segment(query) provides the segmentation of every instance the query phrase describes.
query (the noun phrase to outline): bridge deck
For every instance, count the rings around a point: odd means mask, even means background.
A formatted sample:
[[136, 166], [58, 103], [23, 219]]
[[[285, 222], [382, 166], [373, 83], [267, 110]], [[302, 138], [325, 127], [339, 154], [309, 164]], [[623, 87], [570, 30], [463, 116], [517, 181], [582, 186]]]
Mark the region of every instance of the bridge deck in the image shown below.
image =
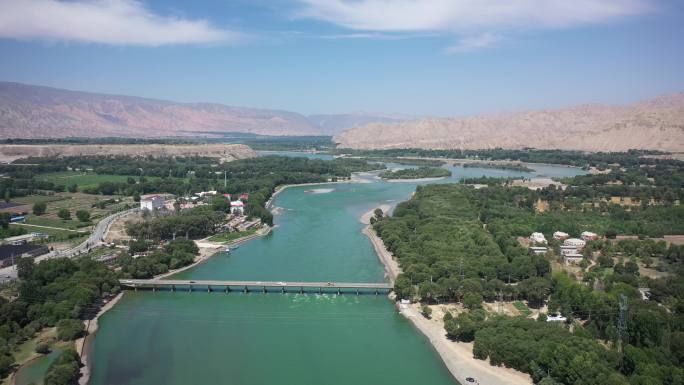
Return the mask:
[[170, 280], [148, 279], [121, 279], [119, 281], [122, 286], [129, 287], [160, 287], [183, 286], [195, 286], [240, 287], [297, 288], [324, 288], [347, 289], [360, 289], [389, 290], [394, 287], [387, 283], [357, 283], [335, 282], [314, 282], [270, 281], [235, 281], [213, 280]]

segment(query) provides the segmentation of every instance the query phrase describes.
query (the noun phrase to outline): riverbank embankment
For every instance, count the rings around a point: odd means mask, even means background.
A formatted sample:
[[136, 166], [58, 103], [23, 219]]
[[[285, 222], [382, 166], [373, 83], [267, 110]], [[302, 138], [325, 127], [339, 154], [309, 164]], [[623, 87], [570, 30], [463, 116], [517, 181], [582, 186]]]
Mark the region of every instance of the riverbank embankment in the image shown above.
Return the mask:
[[[409, 306], [403, 305], [399, 307], [400, 313], [412, 323], [428, 340], [440, 357], [454, 378], [462, 384], [467, 384], [466, 377], [473, 377], [482, 385], [532, 385], [531, 376], [513, 369], [490, 365], [488, 361], [474, 359], [473, 354], [473, 344], [453, 341], [447, 338], [442, 320], [425, 318], [420, 311], [420, 303]], [[371, 210], [360, 217], [361, 221], [368, 224], [363, 230], [364, 234], [369, 237], [379, 259], [384, 266], [389, 282], [393, 285], [397, 277], [402, 271], [397, 260], [387, 249], [382, 240], [373, 229], [369, 222], [374, 210]], [[380, 206], [384, 213], [388, 210], [388, 205]]]
[[124, 293], [123, 291], [119, 293], [102, 307], [93, 319], [85, 321], [86, 331], [85, 336], [80, 338], [75, 341], [75, 346], [77, 353], [81, 356], [82, 366], [80, 371], [81, 375], [79, 379], [79, 385], [87, 385], [90, 379], [91, 368], [92, 366], [90, 350], [90, 346], [99, 326], [98, 322], [100, 317], [109, 310], [115, 306], [118, 301], [122, 298]]

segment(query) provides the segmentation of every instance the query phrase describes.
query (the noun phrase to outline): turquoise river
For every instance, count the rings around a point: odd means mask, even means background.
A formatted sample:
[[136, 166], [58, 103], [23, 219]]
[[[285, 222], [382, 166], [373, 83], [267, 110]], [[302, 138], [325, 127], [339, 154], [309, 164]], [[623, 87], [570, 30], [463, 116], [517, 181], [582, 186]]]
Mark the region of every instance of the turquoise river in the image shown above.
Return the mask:
[[[242, 385], [347, 384], [455, 384], [453, 379], [426, 339], [403, 318], [385, 296], [363, 295], [252, 293], [194, 292], [127, 292], [119, 303], [101, 317], [99, 331], [90, 349], [93, 359], [91, 385], [151, 385], [236, 384]], [[248, 242], [230, 254], [219, 254], [203, 263], [176, 276], [185, 279], [212, 279], [383, 282], [384, 271], [359, 220], [362, 214], [382, 204], [392, 205], [409, 198], [417, 183], [390, 183], [378, 180], [371, 174], [363, 176], [366, 183], [343, 183], [320, 186], [299, 186], [286, 189], [275, 199], [275, 206], [281, 208], [275, 218], [276, 228], [268, 236]], [[489, 169], [450, 167], [455, 175], [439, 183], [453, 182], [464, 176], [501, 176], [524, 175], [567, 176], [583, 173], [578, 169], [551, 166], [533, 165], [537, 172], [532, 174]], [[333, 189], [317, 193], [311, 189]]]

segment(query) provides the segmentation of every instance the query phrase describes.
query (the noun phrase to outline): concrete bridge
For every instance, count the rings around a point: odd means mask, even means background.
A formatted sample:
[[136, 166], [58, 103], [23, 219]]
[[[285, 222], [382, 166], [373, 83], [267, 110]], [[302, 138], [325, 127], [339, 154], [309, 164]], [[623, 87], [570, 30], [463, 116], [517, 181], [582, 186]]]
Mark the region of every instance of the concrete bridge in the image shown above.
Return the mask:
[[357, 294], [370, 292], [377, 294], [391, 291], [393, 286], [386, 283], [352, 283], [330, 282], [252, 281], [194, 280], [181, 280], [141, 279], [120, 279], [121, 287], [135, 290], [142, 289], [155, 291], [160, 290], [185, 290], [191, 292], [195, 290], [201, 290], [209, 292], [216, 291], [223, 291], [227, 293], [233, 291], [241, 291], [247, 293], [251, 291], [260, 291], [265, 293], [269, 291], [290, 292], [297, 292], [301, 293], [308, 292], [334, 292], [338, 294], [351, 291]]

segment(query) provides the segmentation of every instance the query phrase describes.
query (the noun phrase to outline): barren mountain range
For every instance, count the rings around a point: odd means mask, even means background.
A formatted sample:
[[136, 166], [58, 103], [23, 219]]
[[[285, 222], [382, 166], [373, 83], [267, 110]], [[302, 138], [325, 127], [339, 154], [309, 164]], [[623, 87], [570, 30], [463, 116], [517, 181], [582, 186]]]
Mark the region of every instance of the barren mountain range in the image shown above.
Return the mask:
[[0, 138], [102, 137], [154, 137], [210, 135], [221, 132], [235, 132], [265, 135], [333, 135], [344, 129], [371, 122], [391, 122], [404, 120], [384, 115], [362, 114], [344, 114], [307, 117], [294, 112], [275, 110], [235, 107], [212, 103], [180, 103], [136, 97], [91, 93], [5, 82], [0, 82]]
[[336, 135], [334, 139], [342, 148], [370, 149], [375, 148], [419, 148], [442, 149], [519, 148], [529, 147], [597, 151], [622, 151], [633, 148], [684, 151], [684, 93], [672, 94], [625, 106], [585, 105], [570, 108], [539, 110], [461, 118], [414, 118], [396, 114], [391, 115], [359, 113], [304, 116], [295, 112], [237, 107], [207, 103], [181, 103], [135, 97], [100, 94], [4, 82], [0, 82], [0, 138], [119, 137], [211, 136], [218, 133], [237, 132], [264, 135]]
[[625, 106], [585, 105], [571, 108], [547, 110], [537, 110], [505, 114], [459, 118], [429, 119], [397, 123], [374, 123], [350, 129], [334, 137], [334, 141], [342, 148], [368, 149], [411, 148], [438, 149], [481, 149], [498, 147], [512, 149], [531, 147], [535, 148], [595, 151], [624, 151], [630, 149], [653, 149], [679, 152], [684, 151], [684, 93], [676, 93]]

